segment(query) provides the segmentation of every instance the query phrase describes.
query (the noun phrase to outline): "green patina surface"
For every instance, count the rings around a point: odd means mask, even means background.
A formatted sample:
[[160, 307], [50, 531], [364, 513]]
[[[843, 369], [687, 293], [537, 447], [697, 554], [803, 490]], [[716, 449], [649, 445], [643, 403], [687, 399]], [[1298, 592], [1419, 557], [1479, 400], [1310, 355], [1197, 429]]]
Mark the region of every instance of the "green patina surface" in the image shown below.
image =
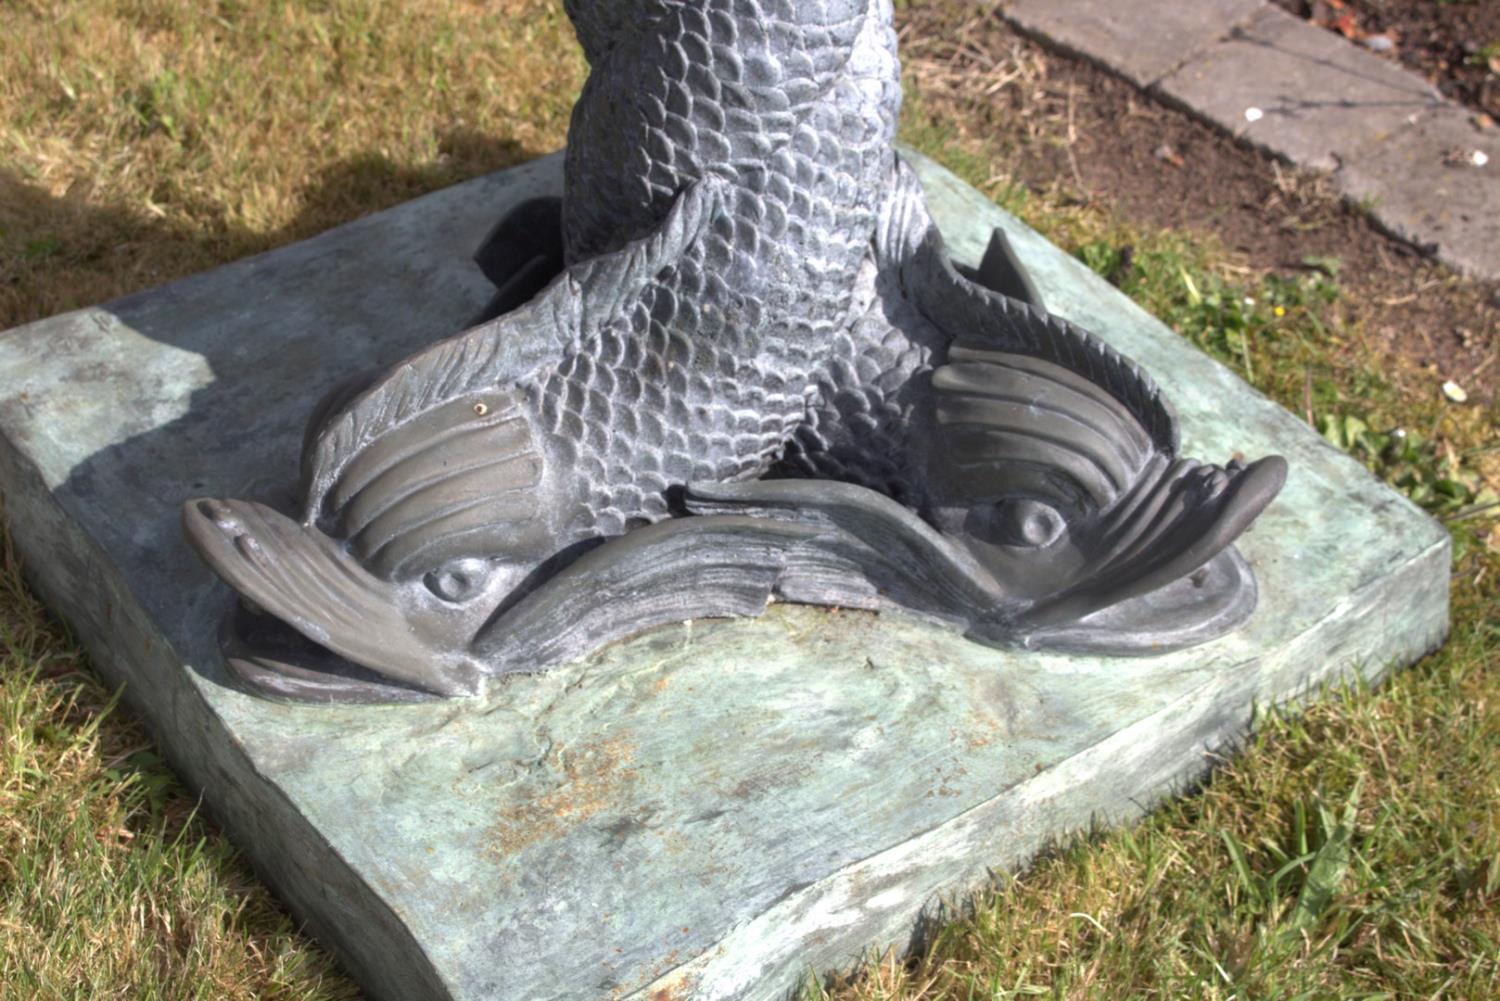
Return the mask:
[[1125, 819], [1207, 767], [1206, 752], [1243, 736], [1255, 705], [1296, 697], [1317, 681], [1352, 668], [1374, 677], [1431, 649], [1446, 631], [1448, 540], [1438, 525], [1073, 260], [938, 167], [918, 159], [936, 217], [960, 260], [977, 261], [994, 226], [1006, 228], [1051, 308], [1099, 334], [1155, 374], [1180, 412], [1186, 451], [1210, 459], [1281, 452], [1293, 467], [1285, 492], [1242, 543], [1261, 580], [1261, 608], [1241, 632], [1195, 650], [1157, 658], [1115, 659], [994, 651], [904, 618], [775, 605], [762, 619], [667, 627], [542, 676], [509, 680], [481, 700], [404, 708], [281, 707], [225, 688], [212, 634], [228, 598], [179, 540], [176, 508], [186, 496], [270, 496], [290, 489], [302, 421], [317, 394], [353, 369], [385, 364], [461, 324], [487, 293], [467, 254], [509, 202], [559, 186], [559, 162], [552, 158], [439, 193], [283, 250], [180, 283], [0, 335], [0, 478], [18, 543], [42, 590], [158, 731], [170, 754], [281, 893], [378, 997], [397, 998], [781, 997], [808, 970], [847, 966], [866, 949], [906, 941], [921, 913], [982, 884], [993, 870], [1017, 866], [1051, 838], [1098, 818]]

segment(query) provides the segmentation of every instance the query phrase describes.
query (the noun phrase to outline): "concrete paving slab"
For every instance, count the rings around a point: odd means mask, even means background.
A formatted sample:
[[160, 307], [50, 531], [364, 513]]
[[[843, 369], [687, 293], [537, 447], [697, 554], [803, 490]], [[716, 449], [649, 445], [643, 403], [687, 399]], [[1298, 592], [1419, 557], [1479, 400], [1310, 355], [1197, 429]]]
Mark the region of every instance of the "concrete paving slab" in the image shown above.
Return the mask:
[[1422, 114], [1445, 106], [1441, 96], [1421, 78], [1326, 31], [1274, 7], [1266, 7], [1223, 41], [1212, 45], [1156, 85], [1156, 91], [1187, 110], [1265, 150], [1304, 167], [1330, 171]]
[[289, 499], [307, 408], [349, 372], [388, 364], [460, 326], [490, 293], [469, 255], [495, 218], [520, 199], [558, 190], [562, 170], [556, 157], [445, 190], [298, 244], [165, 287], [0, 334], [0, 486], [17, 548], [41, 595], [70, 621], [100, 670], [151, 724], [172, 760], [280, 895], [376, 999], [784, 999], [809, 970], [846, 969], [874, 948], [907, 945], [920, 921], [1072, 829], [1130, 818], [1195, 777], [1248, 730], [1257, 708], [1302, 696], [1322, 681], [1356, 670], [1373, 679], [1433, 648], [1446, 635], [1450, 549], [1447, 532], [1302, 423], [1178, 337], [1089, 270], [930, 161], [914, 160], [958, 260], [977, 263], [993, 227], [1003, 227], [1051, 308], [1112, 342], [1154, 374], [1179, 411], [1187, 453], [1214, 459], [1281, 452], [1292, 466], [1286, 489], [1240, 544], [1261, 582], [1260, 608], [1241, 631], [1191, 651], [1134, 659], [996, 651], [899, 615], [874, 616], [778, 605], [760, 619], [666, 627], [537, 677], [516, 678], [483, 699], [409, 706], [326, 707], [269, 703], [227, 687], [214, 632], [233, 598], [189, 552], [178, 525], [182, 500], [204, 494]]
[[1098, 62], [1144, 88], [1149, 86], [1216, 41], [1264, 6], [1263, 0], [1196, 0], [1190, 3], [1163, 3], [1156, 0], [1013, 0], [1003, 8], [1004, 17], [1022, 31], [1064, 52]]
[[1378, 224], [1393, 235], [1434, 253], [1438, 259], [1459, 271], [1480, 278], [1500, 277], [1500, 129], [1475, 127], [1472, 113], [1455, 106], [1424, 115], [1348, 160], [1335, 177], [1343, 196], [1366, 205]]

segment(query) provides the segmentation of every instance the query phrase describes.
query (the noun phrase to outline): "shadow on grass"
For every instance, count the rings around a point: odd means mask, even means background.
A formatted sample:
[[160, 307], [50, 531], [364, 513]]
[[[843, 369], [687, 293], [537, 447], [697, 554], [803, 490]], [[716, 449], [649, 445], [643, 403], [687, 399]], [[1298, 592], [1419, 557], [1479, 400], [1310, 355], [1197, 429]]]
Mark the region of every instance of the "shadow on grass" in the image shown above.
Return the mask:
[[[12, 656], [33, 662], [53, 684], [88, 691], [60, 717], [35, 726], [114, 731], [101, 746], [136, 749], [107, 766], [153, 789], [149, 807], [138, 819], [142, 849], [183, 835], [213, 837], [214, 828], [195, 818], [196, 800], [142, 743], [141, 721], [159, 738], [170, 728], [167, 756], [191, 784], [218, 791], [219, 817], [240, 834], [283, 843], [298, 821], [269, 815], [264, 795], [224, 793], [247, 775], [217, 715], [180, 667], [184, 659], [213, 682], [219, 670], [212, 648], [217, 615], [205, 622], [201, 612], [224, 597], [181, 539], [174, 511], [195, 489], [236, 493], [254, 483], [210, 481], [205, 470], [279, 469], [288, 483], [296, 478], [295, 455], [282, 456], [290, 422], [300, 422], [314, 401], [283, 387], [276, 414], [257, 414], [258, 396], [277, 373], [312, 384], [333, 377], [348, 353], [386, 363], [453, 329], [454, 318], [472, 314], [482, 276], [460, 274], [477, 243], [439, 247], [456, 279], [431, 287], [421, 263], [393, 262], [394, 283], [353, 304], [344, 330], [284, 322], [279, 329], [257, 329], [256, 315], [275, 313], [281, 297], [316, 291], [319, 271], [340, 274], [337, 255], [362, 246], [349, 232], [389, 242], [393, 232], [375, 220], [353, 220], [538, 155], [512, 141], [456, 131], [444, 139], [441, 160], [405, 166], [374, 153], [328, 166], [303, 188], [298, 216], [271, 232], [228, 223], [222, 206], [190, 206], [169, 219], [132, 206], [95, 206], [83, 191], [56, 196], [8, 170], [0, 170], [0, 330], [103, 302], [81, 322], [48, 329], [48, 343], [32, 348], [37, 383], [0, 386], [0, 415], [9, 432], [26, 421], [10, 408], [76, 396], [82, 410], [101, 399], [119, 412], [95, 417], [82, 434], [104, 447], [74, 449], [70, 475], [50, 488], [14, 442], [0, 440], [2, 510], [37, 594], [67, 611], [73, 631], [109, 679], [131, 678], [123, 699], [142, 719], [117, 714], [102, 688], [65, 675], [76, 669], [69, 636], [27, 597], [7, 610], [43, 637]], [[242, 303], [207, 276], [180, 281], [163, 297], [156, 286], [309, 238], [347, 222], [346, 236], [242, 263], [234, 274], [254, 278]], [[360, 338], [361, 323], [378, 327], [404, 295], [446, 303], [449, 292], [458, 298], [429, 323], [383, 338]], [[479, 237], [505, 208], [483, 201], [499, 187], [481, 184], [466, 211]], [[27, 453], [53, 448], [68, 453], [66, 420], [22, 442]], [[396, 233], [395, 247], [418, 254], [433, 241], [418, 222]], [[230, 870], [223, 880], [244, 900], [258, 891]], [[301, 876], [294, 868], [263, 874], [282, 887]], [[160, 366], [163, 359], [194, 374], [188, 386]], [[163, 403], [186, 402], [164, 423], [155, 412]], [[127, 336], [100, 328], [110, 318], [129, 329]], [[174, 647], [165, 651], [152, 638], [164, 633]], [[99, 348], [107, 340], [124, 361]]]
[[301, 206], [295, 218], [276, 229], [261, 232], [229, 220], [232, 213], [226, 205], [174, 202], [170, 190], [156, 193], [157, 200], [174, 209], [170, 218], [160, 206], [93, 205], [88, 187], [76, 185], [60, 197], [12, 170], [0, 166], [0, 330], [126, 295], [310, 237], [344, 223], [462, 181], [540, 157], [549, 151], [531, 150], [512, 139], [491, 137], [469, 130], [453, 130], [439, 140], [440, 158], [423, 164], [401, 164], [372, 151], [327, 166], [303, 186], [298, 196]]

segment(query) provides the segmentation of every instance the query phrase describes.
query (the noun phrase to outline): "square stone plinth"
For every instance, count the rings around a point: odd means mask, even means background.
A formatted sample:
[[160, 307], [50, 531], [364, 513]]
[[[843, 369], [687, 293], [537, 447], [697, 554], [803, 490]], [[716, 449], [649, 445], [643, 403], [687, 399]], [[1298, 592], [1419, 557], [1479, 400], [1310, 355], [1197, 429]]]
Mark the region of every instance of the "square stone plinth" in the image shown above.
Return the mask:
[[977, 261], [993, 226], [1007, 229], [1051, 308], [1101, 335], [1155, 374], [1180, 411], [1187, 453], [1213, 459], [1283, 453], [1292, 467], [1286, 490], [1241, 543], [1261, 581], [1260, 609], [1239, 633], [1172, 656], [1118, 659], [995, 651], [906, 618], [776, 606], [764, 618], [664, 627], [542, 676], [516, 678], [482, 700], [388, 707], [291, 707], [247, 696], [225, 685], [214, 632], [231, 598], [189, 551], [179, 532], [178, 505], [193, 495], [284, 497], [295, 475], [302, 423], [320, 393], [355, 370], [388, 364], [462, 325], [489, 293], [469, 256], [493, 220], [519, 199], [560, 188], [556, 156], [443, 191], [298, 244], [168, 286], [0, 334], [0, 484], [17, 545], [40, 593], [73, 624], [101, 671], [154, 727], [170, 757], [279, 894], [377, 999], [782, 998], [808, 972], [848, 967], [871, 950], [908, 942], [920, 920], [1082, 824], [1127, 819], [1206, 768], [1215, 749], [1243, 737], [1257, 707], [1289, 699], [1344, 671], [1377, 677], [1435, 647], [1447, 631], [1449, 540], [1442, 529], [1297, 420], [1183, 341], [1081, 265], [937, 167], [916, 157], [936, 214], [960, 260]]

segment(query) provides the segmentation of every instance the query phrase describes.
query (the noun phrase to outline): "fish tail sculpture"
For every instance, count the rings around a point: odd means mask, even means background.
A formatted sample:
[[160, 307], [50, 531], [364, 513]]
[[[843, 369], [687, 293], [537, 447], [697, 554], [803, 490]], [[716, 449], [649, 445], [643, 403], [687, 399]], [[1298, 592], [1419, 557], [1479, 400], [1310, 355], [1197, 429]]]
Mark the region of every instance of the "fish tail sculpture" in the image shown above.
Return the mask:
[[1204, 641], [1239, 625], [1255, 604], [1254, 578], [1231, 544], [1278, 492], [1286, 470], [1280, 458], [1216, 468], [1179, 457], [1176, 419], [1151, 379], [1096, 338], [1049, 314], [1001, 236], [976, 273], [955, 268], [928, 216], [920, 186], [893, 148], [901, 91], [890, 0], [565, 0], [592, 71], [571, 122], [564, 199], [526, 203], [500, 223], [476, 257], [497, 290], [478, 325], [326, 400], [311, 420], [303, 457], [304, 508], [294, 515], [244, 500], [197, 499], [184, 505], [184, 531], [206, 561], [243, 599], [225, 627], [225, 659], [240, 682], [269, 697], [322, 701], [396, 701], [477, 694], [489, 678], [554, 665], [652, 625], [699, 617], [756, 614], [772, 599], [916, 613], [993, 644], [1142, 653]]

